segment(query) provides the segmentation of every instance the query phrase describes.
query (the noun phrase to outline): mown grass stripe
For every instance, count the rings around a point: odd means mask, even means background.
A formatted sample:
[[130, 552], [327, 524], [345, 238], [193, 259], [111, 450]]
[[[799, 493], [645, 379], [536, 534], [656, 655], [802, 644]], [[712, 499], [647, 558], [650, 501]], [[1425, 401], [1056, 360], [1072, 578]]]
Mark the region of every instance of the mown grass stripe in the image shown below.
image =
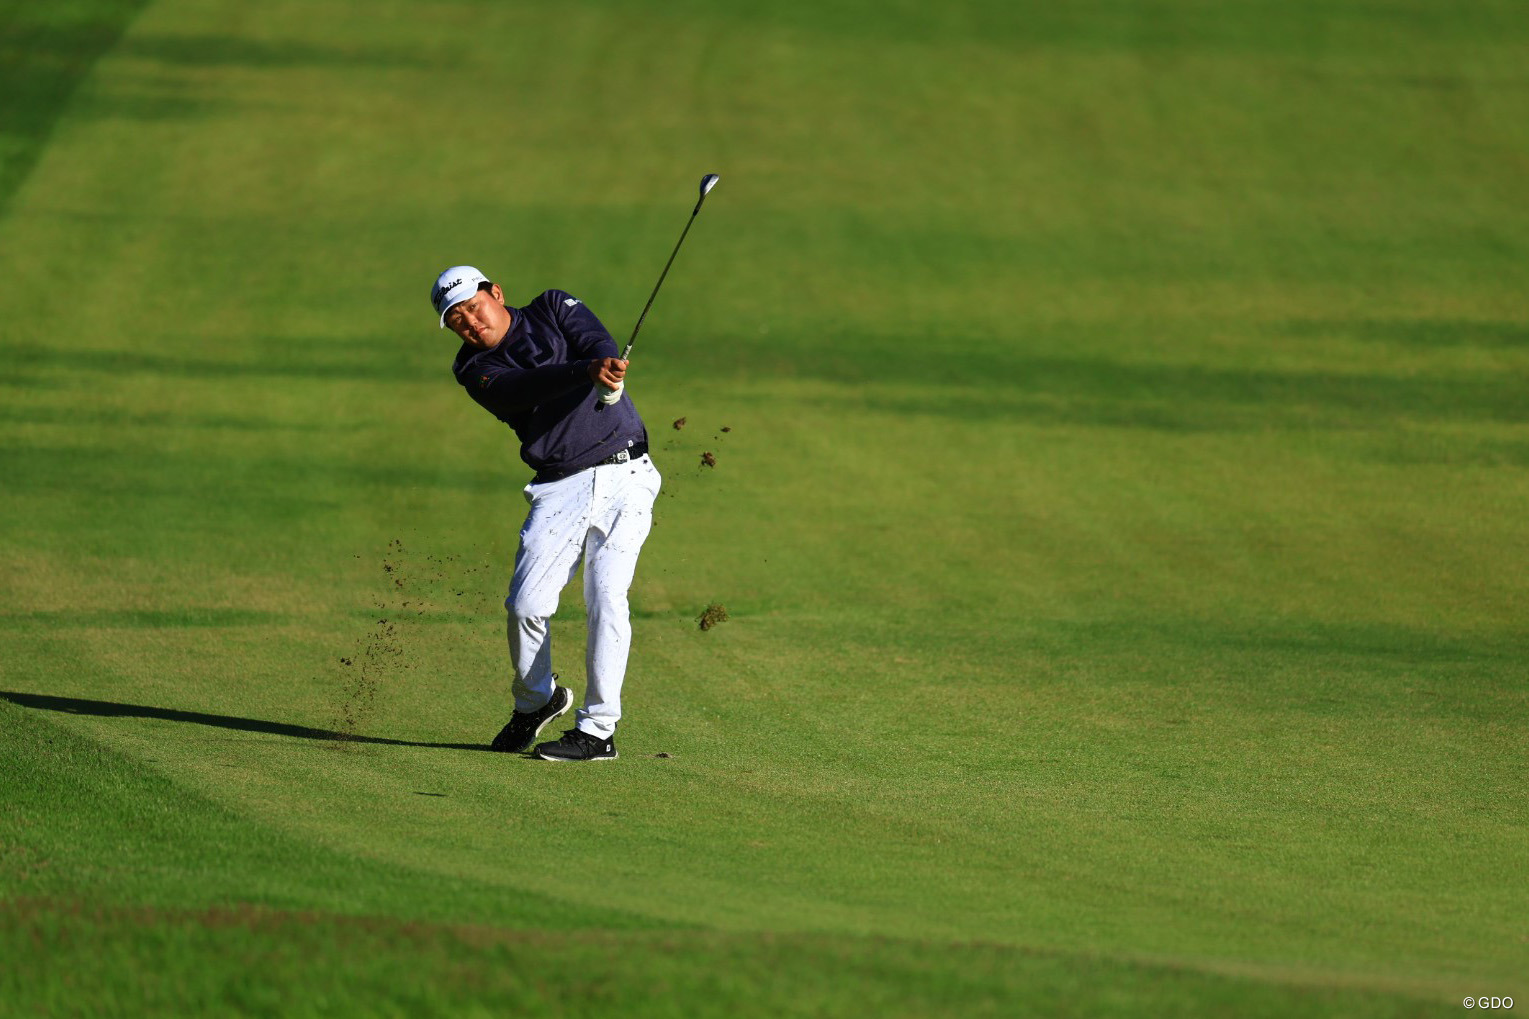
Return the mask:
[[0, 218], [4, 217], [9, 201], [31, 171], [79, 85], [103, 54], [110, 51], [148, 0], [73, 0], [69, 3], [31, 3], [24, 0], [7, 0], [0, 4]]

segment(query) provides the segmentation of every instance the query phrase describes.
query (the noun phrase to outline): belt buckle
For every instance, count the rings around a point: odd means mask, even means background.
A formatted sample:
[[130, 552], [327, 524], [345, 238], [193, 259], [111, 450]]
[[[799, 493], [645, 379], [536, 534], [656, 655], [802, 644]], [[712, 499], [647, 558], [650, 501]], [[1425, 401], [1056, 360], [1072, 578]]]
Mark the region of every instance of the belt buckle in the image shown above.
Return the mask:
[[630, 455], [629, 450], [623, 449], [613, 456], [612, 462], [616, 464], [620, 464], [628, 462], [630, 459]]

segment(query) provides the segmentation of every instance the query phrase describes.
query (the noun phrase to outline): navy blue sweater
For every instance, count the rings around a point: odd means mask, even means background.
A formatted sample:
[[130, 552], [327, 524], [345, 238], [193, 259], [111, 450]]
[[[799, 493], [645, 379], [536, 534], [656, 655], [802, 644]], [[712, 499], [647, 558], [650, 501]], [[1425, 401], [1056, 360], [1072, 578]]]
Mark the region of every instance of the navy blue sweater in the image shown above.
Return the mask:
[[622, 449], [647, 440], [646, 428], [628, 396], [596, 413], [597, 390], [587, 373], [591, 361], [620, 355], [613, 338], [590, 309], [562, 290], [547, 290], [524, 308], [509, 308], [514, 320], [504, 339], [492, 349], [482, 351], [463, 343], [452, 367], [457, 380], [477, 402], [514, 430], [521, 443], [521, 459], [537, 472], [578, 470], [601, 462]]

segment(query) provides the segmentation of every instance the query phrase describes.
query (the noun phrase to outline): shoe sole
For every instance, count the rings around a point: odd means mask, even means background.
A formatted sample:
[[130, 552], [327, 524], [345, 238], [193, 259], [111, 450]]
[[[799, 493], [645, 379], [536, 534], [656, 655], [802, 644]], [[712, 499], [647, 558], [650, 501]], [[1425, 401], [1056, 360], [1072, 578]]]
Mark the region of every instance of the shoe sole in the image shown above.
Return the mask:
[[565, 701], [562, 707], [548, 717], [536, 728], [527, 744], [526, 750], [534, 745], [537, 738], [541, 733], [552, 721], [566, 713], [571, 709], [573, 702], [572, 692], [569, 688], [557, 687], [554, 696], [559, 692], [565, 695]]
[[619, 752], [613, 752], [612, 754], [589, 758], [571, 758], [548, 756], [538, 753], [534, 754], [535, 759], [559, 763], [583, 763], [615, 760], [619, 758]]

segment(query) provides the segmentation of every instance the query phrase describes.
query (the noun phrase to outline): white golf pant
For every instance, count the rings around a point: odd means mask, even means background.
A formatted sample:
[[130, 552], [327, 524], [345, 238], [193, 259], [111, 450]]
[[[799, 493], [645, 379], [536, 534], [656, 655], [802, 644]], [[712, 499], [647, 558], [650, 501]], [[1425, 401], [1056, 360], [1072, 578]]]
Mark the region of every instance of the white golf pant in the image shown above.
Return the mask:
[[575, 718], [578, 729], [603, 738], [611, 738], [621, 715], [620, 696], [632, 638], [627, 597], [642, 546], [652, 527], [652, 509], [662, 478], [647, 455], [628, 462], [594, 467], [558, 481], [527, 485], [524, 491], [531, 508], [521, 531], [514, 572], [506, 601], [509, 648], [515, 674], [513, 689], [516, 711], [533, 711], [545, 705], [554, 691], [549, 620], [557, 609], [562, 589], [572, 580], [582, 558], [585, 562], [584, 590], [588, 619], [585, 702]]

